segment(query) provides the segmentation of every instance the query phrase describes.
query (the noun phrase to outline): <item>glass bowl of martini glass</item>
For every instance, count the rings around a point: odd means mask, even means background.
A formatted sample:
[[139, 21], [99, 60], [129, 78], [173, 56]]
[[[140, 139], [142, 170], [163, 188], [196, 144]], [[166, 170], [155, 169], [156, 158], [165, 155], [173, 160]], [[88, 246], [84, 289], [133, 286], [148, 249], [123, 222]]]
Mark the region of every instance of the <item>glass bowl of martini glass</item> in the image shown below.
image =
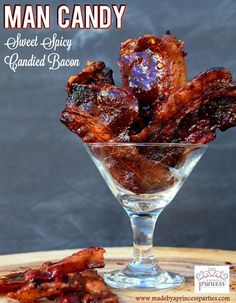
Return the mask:
[[169, 272], [159, 267], [156, 259], [152, 252], [153, 240], [153, 233], [157, 219], [163, 210], [173, 199], [193, 169], [200, 159], [208, 145], [177, 143], [89, 143], [84, 145], [102, 176], [115, 197], [123, 207], [130, 219], [133, 232], [133, 257], [127, 266], [123, 270], [105, 273], [104, 277], [107, 284], [112, 287], [122, 289], [127, 288], [131, 289], [136, 288], [161, 290], [179, 287], [184, 283], [185, 278], [177, 273]]

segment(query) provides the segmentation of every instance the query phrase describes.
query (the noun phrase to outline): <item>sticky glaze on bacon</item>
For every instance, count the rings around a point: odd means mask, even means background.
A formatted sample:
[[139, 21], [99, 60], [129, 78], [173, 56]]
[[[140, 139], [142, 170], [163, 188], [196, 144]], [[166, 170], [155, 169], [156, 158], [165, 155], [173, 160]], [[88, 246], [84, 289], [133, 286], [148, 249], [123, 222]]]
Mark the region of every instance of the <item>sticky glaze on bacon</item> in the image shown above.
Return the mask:
[[21, 288], [16, 292], [9, 293], [8, 296], [10, 299], [14, 299], [20, 301], [20, 302], [31, 303], [35, 302], [42, 298], [47, 298], [55, 300], [57, 302], [70, 302], [72, 303], [74, 299], [79, 302], [87, 302], [88, 298], [90, 300], [88, 302], [105, 302], [118, 303], [117, 296], [110, 291], [104, 282], [101, 276], [94, 270], [85, 270], [78, 273], [70, 274], [64, 276], [59, 280], [51, 282], [43, 282], [31, 281], [25, 286]]
[[100, 61], [98, 62], [88, 62], [88, 66], [85, 68], [77, 75], [70, 77], [67, 84], [67, 93], [68, 91], [67, 105], [61, 116], [61, 122], [67, 126], [72, 131], [82, 138], [84, 142], [95, 142], [118, 141], [129, 141], [129, 130], [131, 126], [138, 117], [138, 101], [133, 95], [124, 89], [113, 86], [114, 82], [112, 76], [112, 70], [104, 65], [106, 64]]
[[87, 63], [87, 67], [84, 68], [80, 73], [70, 77], [68, 80], [67, 85], [67, 90], [70, 94], [73, 90], [73, 86], [76, 84], [93, 84], [91, 83], [100, 84], [109, 84], [114, 85], [113, 75], [112, 77], [113, 71], [108, 67], [106, 67], [105, 63], [101, 61], [96, 62], [88, 61]]
[[[89, 302], [106, 303], [104, 302], [118, 303], [117, 296], [110, 291], [103, 280], [93, 268], [103, 267], [105, 265], [103, 255], [105, 251], [103, 248], [97, 247], [91, 247], [78, 252], [55, 263], [49, 262], [42, 264], [40, 268], [36, 270], [32, 270], [30, 269], [22, 273], [16, 273], [0, 278], [0, 293], [7, 293], [9, 298], [17, 300], [23, 303], [32, 303], [37, 301], [42, 298], [46, 298], [60, 302], [63, 298], [69, 302], [72, 303], [72, 298], [76, 298], [77, 302]], [[90, 299], [90, 301], [85, 300]]]
[[78, 252], [58, 262], [53, 263], [49, 262], [42, 264], [39, 269], [30, 269], [24, 272], [11, 274], [0, 278], [0, 293], [4, 293], [14, 291], [19, 288], [25, 285], [30, 281], [41, 281], [47, 282], [56, 279], [60, 279], [62, 276], [67, 274], [81, 271], [85, 269], [99, 268], [105, 265], [103, 256], [105, 252], [104, 248], [96, 247], [91, 247], [84, 250]]
[[147, 35], [136, 39], [129, 39], [121, 44], [120, 57], [118, 62], [122, 76], [123, 85], [131, 90], [135, 96], [139, 99], [141, 103], [150, 104], [150, 102], [159, 99], [166, 99], [169, 95], [185, 85], [186, 81], [186, 68], [184, 58], [183, 43], [171, 35], [165, 35], [160, 38], [154, 35]]
[[0, 294], [2, 293], [6, 293], [17, 290], [22, 287], [27, 283], [27, 278], [26, 280], [25, 272], [20, 272], [22, 273], [13, 273], [0, 278]]
[[81, 292], [66, 293], [56, 297], [56, 302], [61, 303], [78, 303], [82, 302], [101, 303], [117, 303], [118, 301], [117, 296], [110, 291], [104, 282], [102, 278], [98, 275], [96, 271], [87, 270], [80, 273], [80, 283], [82, 287], [84, 290], [84, 294]]
[[135, 97], [124, 89], [118, 88], [112, 85], [106, 84], [89, 84], [91, 85], [76, 84], [73, 88], [73, 93], [69, 95], [66, 107], [61, 116], [61, 122], [65, 124], [70, 130], [80, 136], [84, 142], [96, 142], [119, 141], [125, 141], [129, 140], [129, 129], [137, 117], [138, 115], [138, 103]]
[[[105, 63], [92, 63], [78, 75], [69, 79], [68, 89], [69, 95], [66, 107], [62, 114], [61, 121], [71, 130], [81, 137], [84, 142], [158, 142], [174, 143], [178, 142], [189, 143], [208, 143], [215, 138], [217, 129], [225, 130], [236, 125], [236, 95], [235, 84], [229, 71], [223, 68], [216, 68], [210, 69], [200, 74], [192, 80], [187, 83], [186, 70], [184, 58], [183, 43], [169, 33], [160, 38], [153, 35], [148, 35], [135, 39], [129, 39], [121, 44], [120, 58], [118, 64], [122, 75], [123, 89], [114, 86], [110, 76], [104, 76]], [[110, 149], [105, 148], [106, 158], [103, 162], [115, 180], [126, 189], [138, 194], [168, 188], [174, 183], [168, 167], [174, 167], [184, 161], [187, 152], [177, 148], [158, 152], [154, 159], [150, 158], [145, 150], [133, 146], [128, 156], [123, 154], [126, 149], [116, 148], [116, 154], [109, 158]], [[116, 97], [113, 97], [111, 92], [115, 92]], [[102, 101], [101, 95], [106, 95]]]
[[[106, 168], [114, 179], [118, 182], [118, 185], [138, 194], [149, 192], [160, 189], [165, 189], [174, 184], [175, 180], [174, 176], [170, 172], [168, 166], [166, 166], [166, 161], [162, 162], [163, 159], [158, 159], [158, 161], [147, 157], [141, 153], [138, 148], [134, 146], [130, 147], [126, 147], [98, 146], [89, 147], [94, 155], [95, 154], [97, 158], [101, 160]], [[157, 155], [157, 150], [155, 150], [155, 155]]]
[[118, 63], [122, 76], [122, 80], [123, 86], [130, 90], [139, 100], [140, 110], [139, 109], [140, 118], [134, 127], [134, 131], [137, 132], [141, 130], [143, 125], [147, 126], [153, 119], [153, 115], [158, 109], [160, 104], [166, 101], [169, 95], [185, 85], [187, 80], [186, 71], [183, 48], [183, 43], [168, 33], [160, 38], [154, 35], [148, 35], [135, 39], [129, 39], [121, 44], [120, 57]]
[[[224, 131], [231, 127], [236, 126], [236, 105], [235, 98], [225, 96], [224, 97], [220, 97], [210, 101], [195, 111], [185, 116], [181, 121], [175, 133], [176, 142], [185, 142], [205, 144], [215, 139], [217, 129]], [[234, 85], [235, 94], [236, 92], [236, 85]]]
[[155, 122], [157, 126], [153, 134], [151, 134], [150, 140], [154, 142], [179, 142], [202, 143], [208, 143], [215, 138], [216, 129], [225, 130], [236, 125], [236, 87], [232, 80], [232, 76], [230, 72], [223, 68], [214, 68], [202, 73], [196, 77], [184, 87], [169, 97], [167, 101], [156, 115]]

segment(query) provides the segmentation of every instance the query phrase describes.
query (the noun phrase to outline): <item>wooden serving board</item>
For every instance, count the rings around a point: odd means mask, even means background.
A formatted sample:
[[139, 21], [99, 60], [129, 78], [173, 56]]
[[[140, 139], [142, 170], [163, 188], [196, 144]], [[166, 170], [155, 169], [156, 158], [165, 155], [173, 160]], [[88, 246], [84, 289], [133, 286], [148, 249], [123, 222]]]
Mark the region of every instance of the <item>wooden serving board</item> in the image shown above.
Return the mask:
[[[211, 250], [209, 249], [178, 248], [173, 248], [162, 247], [153, 249], [158, 258], [160, 266], [168, 270], [180, 273], [186, 277], [186, 284], [180, 288], [169, 291], [135, 291], [127, 290], [123, 291], [119, 290], [112, 290], [118, 294], [120, 302], [143, 302], [147, 301], [152, 302], [171, 302], [167, 296], [174, 298], [186, 297], [190, 297], [190, 300], [181, 301], [176, 299], [172, 302], [197, 302], [199, 301], [191, 301], [191, 297], [199, 297], [199, 294], [194, 294], [194, 286], [193, 275], [194, 265], [230, 265], [230, 294], [213, 294], [212, 297], [229, 297], [228, 302], [236, 302], [236, 251]], [[71, 254], [78, 250], [65, 250], [61, 251], [54, 251], [27, 253], [22, 254], [4, 255], [0, 256], [0, 276], [10, 272], [21, 271], [28, 267], [37, 267], [41, 263], [48, 260], [53, 261], [60, 259]], [[124, 268], [132, 254], [132, 248], [122, 247], [124, 248], [106, 248], [106, 265], [105, 269], [98, 270], [101, 272]], [[0, 298], [0, 303], [8, 303], [9, 300], [5, 296]], [[203, 300], [200, 302], [217, 302], [218, 299], [209, 301]], [[201, 296], [205, 297], [209, 295], [202, 294]]]

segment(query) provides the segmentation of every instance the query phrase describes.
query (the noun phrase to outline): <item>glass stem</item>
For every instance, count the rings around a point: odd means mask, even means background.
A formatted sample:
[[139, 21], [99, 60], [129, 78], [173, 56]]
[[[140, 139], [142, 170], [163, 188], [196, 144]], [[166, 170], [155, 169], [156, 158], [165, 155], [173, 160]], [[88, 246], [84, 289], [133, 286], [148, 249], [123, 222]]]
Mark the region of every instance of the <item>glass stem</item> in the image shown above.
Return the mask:
[[157, 265], [157, 261], [152, 251], [153, 243], [153, 237], [155, 226], [157, 219], [161, 212], [161, 210], [158, 212], [146, 214], [140, 214], [134, 213], [127, 211], [130, 218], [133, 232], [133, 258], [131, 262], [127, 268], [134, 270], [138, 273], [145, 272], [148, 270], [156, 269]]

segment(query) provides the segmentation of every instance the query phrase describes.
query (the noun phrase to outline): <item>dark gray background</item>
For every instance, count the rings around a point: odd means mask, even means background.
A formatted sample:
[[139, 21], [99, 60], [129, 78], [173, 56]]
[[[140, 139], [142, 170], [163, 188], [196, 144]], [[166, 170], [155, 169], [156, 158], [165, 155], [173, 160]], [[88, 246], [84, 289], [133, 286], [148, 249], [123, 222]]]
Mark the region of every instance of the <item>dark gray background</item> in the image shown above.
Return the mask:
[[[60, 112], [64, 105], [65, 95], [64, 86], [69, 75], [75, 73], [77, 69], [62, 68], [58, 71], [50, 71], [46, 68], [38, 69], [20, 69], [14, 74], [3, 62], [3, 57], [10, 53], [3, 44], [10, 35], [16, 35], [17, 31], [5, 31], [1, 29], [1, 56], [0, 149], [0, 253], [5, 253], [53, 249], [73, 248], [97, 244], [107, 246], [131, 245], [131, 233], [128, 217], [114, 198], [81, 145], [78, 138], [67, 130], [59, 121]], [[69, 53], [61, 49], [60, 54], [65, 57], [80, 58], [82, 67], [87, 60], [105, 60], [115, 71], [115, 77], [119, 77], [116, 63], [120, 41], [148, 33], [155, 33], [161, 36], [167, 29], [184, 41], [188, 52], [187, 61], [189, 79], [209, 66], [224, 66], [230, 69], [236, 79], [236, 1], [232, 0], [190, 1], [137, 0], [123, 2], [127, 4], [123, 30], [110, 29], [105, 31], [83, 30], [70, 30], [62, 31], [56, 26], [54, 14], [51, 31], [24, 31], [23, 36], [32, 37], [37, 34], [41, 37], [56, 32], [60, 35], [73, 38], [73, 48]], [[174, 203], [168, 206], [159, 219], [155, 240], [156, 244], [167, 246], [180, 246], [236, 249], [235, 233], [236, 229], [236, 165], [235, 161], [236, 145], [235, 139], [236, 129], [232, 129], [220, 135], [214, 145], [210, 148], [176, 197]], [[24, 58], [33, 53], [30, 48], [19, 52]], [[50, 1], [53, 14], [60, 1]], [[39, 56], [43, 50], [33, 50]]]

